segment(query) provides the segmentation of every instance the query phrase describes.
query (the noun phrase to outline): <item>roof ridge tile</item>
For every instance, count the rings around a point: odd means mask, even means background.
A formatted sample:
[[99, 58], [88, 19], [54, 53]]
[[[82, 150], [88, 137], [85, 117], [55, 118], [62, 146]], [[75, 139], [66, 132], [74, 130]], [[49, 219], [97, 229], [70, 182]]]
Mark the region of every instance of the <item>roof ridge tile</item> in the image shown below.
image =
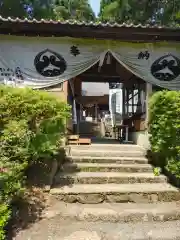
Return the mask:
[[117, 22], [110, 23], [112, 22], [106, 22], [106, 23], [99, 21], [101, 22], [95, 22], [91, 21], [89, 22], [73, 20], [74, 19], [64, 20], [65, 21], [49, 19], [49, 20], [43, 18], [40, 20], [33, 18], [34, 19], [25, 18], [21, 18], [17, 17], [17, 18], [10, 17], [10, 16], [6, 18], [2, 16], [0, 16], [0, 21], [4, 22], [21, 23], [25, 23], [50, 24], [72, 25], [82, 26], [86, 26], [105, 27], [110, 27], [115, 28], [113, 27], [120, 28], [144, 28], [163, 29], [171, 29], [176, 30], [180, 29], [180, 27], [176, 26], [171, 26], [173, 27], [168, 26], [164, 26], [156, 24], [152, 25], [148, 23], [149, 24], [144, 24], [138, 23], [140, 24], [129, 23], [122, 22], [121, 24]]

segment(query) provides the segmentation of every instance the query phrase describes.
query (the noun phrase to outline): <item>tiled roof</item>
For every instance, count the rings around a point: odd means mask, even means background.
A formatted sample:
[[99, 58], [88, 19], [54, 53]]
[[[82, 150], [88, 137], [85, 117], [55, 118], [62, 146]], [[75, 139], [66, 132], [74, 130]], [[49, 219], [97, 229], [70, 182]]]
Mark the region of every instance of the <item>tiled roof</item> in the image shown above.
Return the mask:
[[138, 25], [125, 23], [121, 24], [116, 23], [88, 22], [81, 22], [74, 20], [60, 21], [48, 20], [40, 19], [42, 20], [24, 18], [24, 19], [10, 17], [6, 18], [0, 16], [0, 35], [3, 34], [8, 35], [33, 36], [52, 37], [50, 36], [59, 37], [87, 38], [112, 40], [131, 41], [131, 42], [138, 41], [148, 42], [161, 41], [173, 41], [180, 42], [180, 27], [176, 26], [172, 27], [163, 26], [146, 24], [147, 25], [137, 24]]
[[42, 24], [67, 25], [71, 26], [72, 25], [79, 26], [100, 27], [125, 28], [144, 28], [163, 29], [172, 29], [177, 30], [175, 29], [180, 29], [180, 27], [169, 27], [165, 26], [155, 25], [145, 24], [147, 25], [138, 24], [136, 25], [132, 23], [130, 24], [124, 23], [120, 24], [116, 23], [107, 23], [97, 22], [99, 23], [91, 22], [81, 22], [74, 20], [73, 20], [59, 21], [61, 20], [55, 21], [51, 19], [50, 20], [40, 19], [42, 20], [23, 18], [25, 19], [15, 18], [10, 18], [12, 17], [5, 18], [1, 16], [0, 15], [0, 20], [1, 22], [18, 23], [31, 23]]

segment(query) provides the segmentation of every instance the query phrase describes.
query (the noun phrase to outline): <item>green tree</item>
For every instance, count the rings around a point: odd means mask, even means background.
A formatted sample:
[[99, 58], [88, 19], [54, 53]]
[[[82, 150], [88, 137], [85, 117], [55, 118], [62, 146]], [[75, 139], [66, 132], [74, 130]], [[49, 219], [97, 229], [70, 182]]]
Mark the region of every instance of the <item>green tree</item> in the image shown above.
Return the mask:
[[121, 22], [125, 20], [128, 20], [128, 12], [130, 11], [131, 7], [128, 0], [119, 0], [113, 1], [107, 0], [109, 1], [102, 0], [100, 12], [100, 19], [104, 21], [116, 21]]
[[62, 20], [73, 19], [81, 21], [91, 21], [95, 20], [95, 15], [88, 1], [89, 0], [0, 0], [0, 15], [1, 15], [5, 17], [18, 17], [22, 18], [26, 17], [30, 17], [38, 19], [44, 18], [45, 19], [51, 19]]
[[146, 24], [147, 23], [155, 23], [165, 25], [170, 25], [178, 23], [178, 22], [180, 18], [180, 1], [178, 0], [174, 0], [170, 1], [166, 0], [140, 0], [142, 1], [136, 0], [101, 0], [100, 19], [104, 21], [113, 21], [120, 22], [120, 23], [129, 21], [129, 22]]
[[21, 18], [28, 17], [33, 17], [38, 19], [43, 18], [49, 18], [53, 17], [53, 12], [52, 8], [53, 6], [51, 2], [53, 1], [51, 0], [6, 0], [0, 0], [0, 15], [4, 17], [17, 17]]
[[65, 20], [69, 19], [73, 19], [81, 21], [90, 21], [95, 20], [95, 15], [89, 3], [88, 4], [88, 0], [55, 0], [54, 5], [54, 12], [57, 20], [61, 19]]
[[55, 16], [53, 10], [54, 4], [53, 6], [53, 1], [51, 0], [26, 0], [28, 1], [27, 4], [28, 5], [31, 7], [32, 11], [31, 14], [30, 12], [31, 17], [38, 19], [55, 19]]
[[17, 17], [25, 17], [27, 16], [27, 12], [26, 12], [22, 3], [22, 1], [18, 0], [0, 0], [0, 15], [4, 17], [10, 17], [8, 16]]

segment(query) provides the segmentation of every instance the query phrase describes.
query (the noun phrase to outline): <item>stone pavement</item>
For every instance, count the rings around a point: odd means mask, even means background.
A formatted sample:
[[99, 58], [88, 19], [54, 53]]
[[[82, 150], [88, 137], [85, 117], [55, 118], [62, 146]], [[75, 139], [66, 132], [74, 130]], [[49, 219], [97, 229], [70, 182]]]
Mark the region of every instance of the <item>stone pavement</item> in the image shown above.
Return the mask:
[[154, 223], [150, 222], [142, 223], [106, 223], [98, 222], [94, 223], [90, 222], [81, 222], [70, 220], [64, 220], [57, 216], [50, 219], [46, 219], [39, 222], [35, 224], [30, 228], [26, 230], [19, 233], [13, 240], [122, 240], [180, 240], [180, 221], [171, 221], [162, 223], [158, 222]]

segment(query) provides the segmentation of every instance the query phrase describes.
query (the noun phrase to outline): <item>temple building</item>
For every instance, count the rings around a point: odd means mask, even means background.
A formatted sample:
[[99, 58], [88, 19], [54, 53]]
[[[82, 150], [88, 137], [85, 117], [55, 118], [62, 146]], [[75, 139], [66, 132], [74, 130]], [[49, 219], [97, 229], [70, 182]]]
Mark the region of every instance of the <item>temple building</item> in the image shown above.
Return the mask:
[[[0, 17], [0, 83], [20, 87], [30, 87], [34, 89], [43, 89], [55, 95], [72, 106], [72, 118], [67, 124], [67, 129], [69, 134], [75, 133], [92, 138], [99, 136], [103, 137], [105, 134], [102, 129], [102, 124], [105, 115], [109, 114], [110, 118], [109, 124], [113, 127], [112, 138], [123, 141], [131, 141], [144, 147], [148, 146], [148, 101], [152, 91], [159, 89], [180, 90], [180, 33], [179, 28], [168, 28], [159, 26], [124, 24], [82, 23], [69, 21], [63, 22], [57, 21], [53, 21], [4, 18]], [[95, 90], [96, 94], [87, 94], [87, 90], [82, 89], [83, 84], [90, 84], [97, 83], [102, 84]], [[108, 86], [105, 94], [100, 86]]]

